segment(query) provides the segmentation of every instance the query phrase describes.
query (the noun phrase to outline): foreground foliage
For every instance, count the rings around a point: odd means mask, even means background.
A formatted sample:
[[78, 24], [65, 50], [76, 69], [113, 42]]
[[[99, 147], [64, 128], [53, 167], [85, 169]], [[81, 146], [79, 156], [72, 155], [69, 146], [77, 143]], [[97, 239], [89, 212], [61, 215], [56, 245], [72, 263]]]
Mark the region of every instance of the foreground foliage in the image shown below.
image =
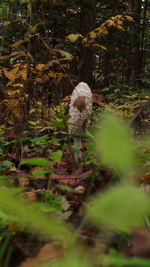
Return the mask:
[[[129, 265], [148, 266], [149, 261], [143, 258], [143, 254], [133, 254], [136, 258], [132, 257], [125, 253], [125, 248], [133, 234], [134, 229], [139, 227], [139, 235], [144, 229], [144, 225], [149, 225], [149, 197], [137, 183], [135, 177], [139, 174], [139, 170], [143, 154], [137, 156], [136, 149], [137, 145], [129, 132], [129, 130], [123, 121], [111, 112], [104, 114], [98, 123], [88, 135], [95, 142], [89, 140], [91, 144], [89, 152], [85, 152], [85, 160], [88, 154], [89, 160], [86, 164], [79, 166], [81, 172], [66, 173], [69, 161], [74, 167], [73, 154], [77, 151], [71, 151], [70, 144], [71, 140], [67, 139], [65, 144], [60, 142], [62, 138], [64, 142], [65, 125], [63, 113], [55, 119], [52, 124], [44, 129], [54, 130], [56, 137], [51, 140], [48, 135], [44, 135], [34, 138], [23, 137], [20, 141], [22, 148], [28, 147], [27, 158], [20, 161], [17, 170], [10, 160], [4, 160], [1, 165], [1, 177], [0, 200], [1, 211], [0, 215], [1, 219], [1, 240], [2, 244], [1, 255], [1, 263], [8, 267], [15, 250], [10, 252], [5, 244], [8, 244], [11, 248], [11, 242], [21, 233], [30, 232], [34, 232], [34, 238], [37, 238], [40, 246], [50, 241], [45, 257], [41, 256], [46, 245], [45, 245], [36, 257], [28, 259], [22, 266], [28, 266], [29, 262], [33, 266], [40, 264], [39, 266], [49, 266], [49, 264], [56, 266], [77, 266], [76, 264], [83, 266], [83, 261], [79, 258], [84, 256], [84, 249], [89, 249], [86, 243], [89, 238], [98, 243], [93, 249], [94, 256], [91, 260], [88, 256], [85, 259], [85, 266], [92, 266], [96, 264], [109, 266], [113, 264], [120, 266]], [[97, 194], [92, 201], [89, 198], [97, 182], [101, 188], [101, 184], [105, 184], [105, 191]], [[107, 173], [101, 178], [100, 173], [104, 166], [108, 166], [112, 173], [109, 179], [109, 183], [111, 188], [107, 186]], [[117, 234], [122, 245], [112, 252], [111, 243]], [[16, 144], [17, 140], [16, 138], [2, 146], [1, 154], [3, 155], [5, 147], [11, 146]], [[88, 200], [86, 209], [82, 208], [80, 216], [75, 210], [82, 207], [81, 204]], [[80, 218], [80, 223], [75, 226], [74, 215]], [[80, 243], [84, 242], [83, 251], [79, 251]], [[148, 144], [149, 136], [144, 142], [140, 141], [144, 146]], [[15, 159], [16, 155], [12, 153], [8, 156]], [[57, 240], [58, 243], [54, 244], [50, 239]], [[149, 163], [149, 157], [147, 157], [145, 162]], [[62, 130], [57, 133], [57, 127]], [[130, 255], [133, 249], [131, 244]], [[94, 234], [91, 239], [90, 232]], [[62, 259], [63, 254], [68, 254]], [[74, 200], [74, 206], [70, 203]], [[94, 136], [96, 128], [96, 139]], [[97, 248], [99, 252], [96, 257]], [[109, 252], [108, 256], [106, 253], [107, 249]], [[13, 187], [17, 182], [18, 186]], [[51, 250], [51, 257], [48, 256]], [[47, 153], [47, 158], [43, 153]], [[39, 247], [34, 247], [35, 251]], [[74, 262], [70, 261], [74, 257]], [[31, 155], [40, 155], [35, 157]], [[115, 184], [118, 179], [120, 180]], [[93, 222], [95, 230], [93, 228]]]

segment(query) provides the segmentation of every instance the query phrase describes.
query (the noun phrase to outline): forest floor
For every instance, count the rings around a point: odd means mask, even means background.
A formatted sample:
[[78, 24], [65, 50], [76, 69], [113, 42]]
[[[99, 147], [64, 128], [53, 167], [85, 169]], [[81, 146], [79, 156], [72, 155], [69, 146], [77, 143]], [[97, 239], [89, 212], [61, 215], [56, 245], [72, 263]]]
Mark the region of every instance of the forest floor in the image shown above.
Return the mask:
[[[112, 167], [103, 164], [97, 160], [93, 146], [93, 130], [100, 114], [102, 114], [105, 108], [112, 108], [122, 118], [129, 122], [136, 115], [138, 110], [146, 101], [148, 97], [142, 98], [135, 94], [131, 96], [114, 97], [114, 101], [106, 100], [98, 101], [102, 98], [96, 93], [93, 108], [93, 121], [91, 127], [83, 138], [82, 159], [77, 165], [74, 159], [74, 155], [76, 151], [72, 149], [72, 138], [67, 133], [67, 123], [68, 117], [65, 110], [68, 103], [67, 98], [57, 106], [53, 107], [43, 107], [40, 103], [30, 111], [27, 128], [19, 132], [16, 125], [10, 124], [9, 128], [2, 124], [0, 131], [0, 137], [1, 141], [0, 148], [0, 183], [1, 187], [13, 191], [13, 194], [19, 199], [23, 199], [27, 206], [31, 206], [40, 213], [43, 217], [52, 216], [67, 224], [71, 232], [78, 235], [77, 244], [73, 246], [74, 254], [68, 247], [67, 240], [65, 246], [59, 241], [59, 237], [55, 239], [55, 233], [52, 237], [43, 235], [41, 230], [29, 226], [30, 220], [34, 222], [38, 217], [34, 217], [34, 214], [29, 214], [28, 218], [24, 204], [20, 204], [22, 209], [24, 209], [24, 213], [16, 207], [14, 202], [10, 208], [10, 199], [3, 200], [1, 193], [0, 202], [9, 208], [1, 212], [0, 219], [0, 266], [5, 267], [9, 266], [18, 267], [51, 266], [86, 266], [86, 260], [90, 266], [104, 266], [101, 262], [100, 256], [117, 253], [116, 261], [109, 263], [104, 263], [108, 266], [150, 266], [150, 222], [149, 217], [147, 217], [145, 223], [141, 226], [132, 227], [131, 232], [127, 233], [123, 231], [119, 231], [114, 228], [106, 228], [102, 225], [98, 226], [92, 221], [86, 219], [85, 212], [88, 202], [96, 196], [104, 192], [113, 185], [117, 185], [119, 178], [115, 173]], [[149, 116], [140, 114], [132, 124], [135, 129], [137, 139], [141, 139], [139, 156], [141, 164], [140, 169], [137, 174], [135, 183], [141, 188], [149, 194], [150, 190], [150, 148], [145, 148], [142, 144], [143, 137], [149, 126]], [[57, 260], [68, 253], [69, 257], [67, 263], [58, 264]], [[78, 262], [75, 250], [81, 251], [83, 263]], [[50, 225], [53, 231], [57, 231], [54, 225]], [[43, 222], [39, 218], [39, 224]], [[21, 220], [19, 216], [25, 217]]]

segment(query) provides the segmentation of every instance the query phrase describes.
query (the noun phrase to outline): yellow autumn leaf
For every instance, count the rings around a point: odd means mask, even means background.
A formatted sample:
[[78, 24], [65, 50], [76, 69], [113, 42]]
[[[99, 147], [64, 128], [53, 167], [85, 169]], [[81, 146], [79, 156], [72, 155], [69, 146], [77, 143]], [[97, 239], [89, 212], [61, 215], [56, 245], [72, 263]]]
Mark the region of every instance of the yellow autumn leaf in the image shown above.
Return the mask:
[[30, 25], [28, 30], [27, 31], [24, 35], [24, 38], [26, 41], [32, 37], [35, 36], [40, 35], [36, 32], [37, 28], [37, 25], [32, 25], [34, 26]]
[[38, 64], [36, 67], [37, 70], [41, 71], [43, 68], [44, 67], [46, 66], [43, 64]]
[[16, 75], [14, 75], [10, 70], [10, 72], [4, 68], [3, 69], [3, 70], [5, 77], [12, 81], [15, 81], [16, 77]]
[[123, 27], [122, 26], [117, 24], [116, 27], [117, 29], [122, 30], [123, 30]]
[[121, 20], [120, 19], [117, 23], [117, 24], [122, 25], [123, 25], [123, 21]]
[[40, 82], [41, 84], [42, 80], [41, 78], [35, 78], [35, 79], [36, 82]]
[[113, 18], [113, 21], [115, 22], [119, 21], [118, 20], [117, 16]]
[[29, 112], [29, 114], [31, 114], [35, 112], [37, 110], [35, 108], [31, 108]]
[[5, 60], [9, 58], [11, 56], [7, 55], [9, 56], [2, 56], [1, 55], [0, 60]]
[[[66, 57], [60, 58], [60, 59], [55, 61], [57, 63], [58, 61], [58, 63], [62, 61], [71, 61], [73, 58], [73, 56], [69, 56], [71, 57]], [[54, 61], [52, 62], [54, 63]]]
[[13, 81], [9, 81], [6, 85], [6, 87], [11, 86], [13, 83]]
[[43, 105], [41, 101], [37, 101], [37, 105], [42, 106]]
[[16, 83], [11, 86], [15, 87], [21, 87], [25, 86], [21, 83]]
[[106, 47], [95, 43], [94, 45], [93, 43], [93, 47], [98, 48], [105, 50], [108, 50]]
[[17, 67], [21, 66], [21, 63], [16, 63], [18, 64], [14, 64], [13, 67]]
[[135, 20], [130, 16], [125, 16], [127, 20], [132, 22], [133, 21]]
[[5, 21], [4, 21], [3, 25], [6, 27], [10, 25], [11, 23], [11, 22], [7, 20]]
[[99, 45], [99, 47], [103, 50], [108, 50], [105, 46]]
[[58, 2], [58, 0], [51, 0], [51, 5], [53, 6], [57, 4]]
[[89, 33], [91, 38], [94, 39], [98, 36], [96, 35], [95, 31], [92, 31]]
[[8, 55], [6, 56], [0, 56], [0, 60], [5, 60], [9, 58], [11, 56]]
[[77, 41], [79, 37], [84, 37], [82, 35], [78, 33], [79, 34], [71, 34], [66, 37], [66, 38], [72, 42], [73, 42]]
[[19, 66], [15, 67], [14, 67], [11, 72], [15, 75], [16, 74], [17, 74], [19, 70]]
[[88, 39], [86, 37], [82, 39], [82, 44], [86, 44], [88, 41]]
[[71, 59], [72, 58], [72, 54], [66, 51], [58, 49], [54, 49], [54, 51], [58, 52], [62, 57], [65, 57]]
[[56, 73], [54, 72], [50, 72], [49, 71], [48, 76], [52, 78], [56, 77]]
[[105, 23], [106, 26], [110, 27], [114, 25], [114, 24], [113, 20], [107, 20]]
[[23, 80], [26, 80], [27, 76], [27, 69], [23, 69], [19, 71], [19, 75], [21, 76]]
[[9, 96], [13, 96], [20, 93], [20, 90], [11, 91], [13, 90], [9, 91], [8, 94]]
[[120, 20], [122, 17], [122, 15], [117, 15], [116, 18]]
[[106, 27], [101, 25], [101, 26], [96, 29], [97, 32], [103, 35], [107, 35], [109, 33]]
[[23, 40], [20, 40], [11, 45], [11, 47], [17, 47], [26, 41]]
[[38, 25], [37, 24], [35, 25], [32, 26], [32, 25], [29, 26], [29, 30], [27, 30], [31, 32], [30, 33], [36, 32], [37, 27]]
[[10, 56], [22, 55], [26, 55], [24, 51], [22, 50], [17, 50], [19, 51], [15, 51], [10, 54]]

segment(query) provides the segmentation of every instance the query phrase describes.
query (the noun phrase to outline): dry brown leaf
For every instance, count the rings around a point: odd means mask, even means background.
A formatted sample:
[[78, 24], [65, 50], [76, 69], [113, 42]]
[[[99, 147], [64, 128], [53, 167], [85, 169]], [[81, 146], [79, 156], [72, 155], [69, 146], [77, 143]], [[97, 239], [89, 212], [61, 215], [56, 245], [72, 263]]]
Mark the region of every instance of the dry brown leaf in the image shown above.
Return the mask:
[[28, 178], [24, 176], [19, 178], [19, 183], [22, 187], [26, 187], [29, 183], [29, 178]]
[[54, 243], [50, 243], [43, 246], [37, 255], [37, 256], [30, 258], [29, 258], [24, 262], [20, 265], [17, 267], [34, 267], [39, 266], [45, 262], [49, 262], [55, 259], [59, 258], [63, 256], [63, 249], [59, 246]]
[[4, 68], [3, 69], [3, 70], [5, 77], [12, 81], [15, 81], [16, 77], [17, 78], [15, 74], [14, 73], [10, 71], [10, 72]]
[[14, 67], [11, 72], [14, 76], [15, 75], [17, 74], [19, 70], [19, 66], [15, 67]]
[[36, 67], [37, 70], [42, 71], [42, 70], [45, 66], [45, 64], [38, 64]]
[[26, 198], [27, 196], [27, 199], [31, 202], [36, 202], [37, 201], [37, 197], [35, 192], [33, 191], [29, 191], [31, 192], [24, 192], [23, 194]]
[[85, 190], [86, 189], [82, 186], [77, 186], [74, 190], [78, 192], [79, 192], [83, 193]]
[[131, 249], [131, 251], [132, 255], [143, 258], [150, 258], [150, 228], [148, 227], [137, 227], [133, 229], [132, 237], [132, 241], [133, 245]]
[[21, 76], [23, 80], [26, 80], [27, 78], [27, 69], [25, 69], [27, 68], [23, 69], [19, 71], [19, 75]]
[[52, 179], [57, 180], [67, 180], [65, 179], [70, 180], [80, 180], [85, 178], [91, 175], [92, 174], [92, 170], [90, 170], [88, 171], [83, 173], [77, 174], [74, 173], [70, 175], [65, 174], [67, 175], [56, 174], [52, 174], [51, 177]]
[[104, 97], [102, 94], [94, 93], [93, 91], [92, 98], [93, 103], [98, 104], [100, 104], [101, 101], [103, 101]]

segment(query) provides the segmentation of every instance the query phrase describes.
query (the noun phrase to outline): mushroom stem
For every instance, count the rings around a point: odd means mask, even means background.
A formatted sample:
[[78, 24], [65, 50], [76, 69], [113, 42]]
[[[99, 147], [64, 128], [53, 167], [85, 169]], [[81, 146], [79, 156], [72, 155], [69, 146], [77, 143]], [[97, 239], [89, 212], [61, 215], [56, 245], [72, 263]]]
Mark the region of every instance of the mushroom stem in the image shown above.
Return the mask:
[[82, 145], [82, 141], [80, 137], [74, 137], [74, 141], [73, 148], [78, 150], [79, 151], [75, 152], [74, 156], [75, 158], [75, 162], [76, 160], [77, 164], [82, 157], [82, 150], [81, 152]]

